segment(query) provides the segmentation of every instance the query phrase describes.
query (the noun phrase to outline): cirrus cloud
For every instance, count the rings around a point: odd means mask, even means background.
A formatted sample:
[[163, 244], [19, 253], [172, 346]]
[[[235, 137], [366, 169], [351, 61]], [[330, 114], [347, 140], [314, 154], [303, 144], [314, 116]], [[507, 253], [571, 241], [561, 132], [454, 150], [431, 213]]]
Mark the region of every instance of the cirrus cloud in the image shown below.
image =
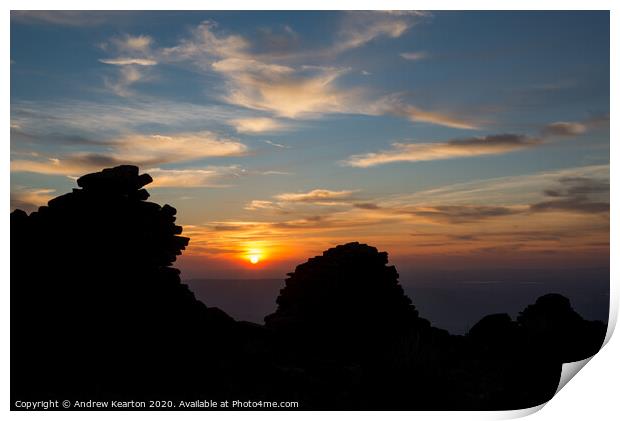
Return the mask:
[[224, 79], [224, 94], [219, 98], [230, 104], [249, 109], [269, 112], [276, 116], [291, 118], [316, 118], [329, 113], [346, 113], [370, 115], [383, 115], [388, 114], [404, 117], [414, 122], [420, 122], [462, 129], [475, 129], [478, 125], [465, 118], [438, 110], [425, 110], [396, 99], [400, 94], [375, 99], [361, 86], [343, 86], [342, 79], [354, 69], [333, 65], [333, 56], [348, 50], [359, 48], [378, 38], [398, 38], [429, 14], [422, 12], [351, 12], [344, 14], [340, 28], [332, 44], [328, 47], [311, 50], [297, 50], [294, 54], [282, 52], [280, 47], [277, 52], [256, 52], [255, 46], [243, 36], [222, 31], [216, 22], [206, 20], [190, 30], [189, 36], [180, 40], [176, 46], [159, 49], [157, 53], [158, 61], [165, 63], [187, 64], [201, 72], [218, 74]]
[[145, 79], [147, 75], [141, 67], [157, 65], [157, 61], [153, 57], [151, 50], [151, 46], [153, 42], [151, 36], [141, 35], [136, 36], [128, 35], [121, 37], [112, 38], [111, 42], [100, 45], [103, 50], [108, 50], [113, 49], [119, 54], [126, 54], [115, 58], [99, 59], [100, 62], [105, 64], [119, 66], [118, 72], [118, 76], [115, 80], [105, 77], [104, 82], [105, 86], [118, 96], [125, 97], [132, 95], [134, 93], [128, 88], [132, 85]]
[[542, 130], [542, 133], [547, 136], [572, 136], [579, 135], [585, 133], [587, 129], [586, 125], [581, 123], [575, 122], [555, 122], [545, 126]]
[[400, 56], [406, 60], [415, 61], [421, 60], [427, 58], [428, 54], [425, 52], [405, 52], [400, 54]]
[[57, 190], [53, 189], [29, 188], [19, 187], [11, 188], [11, 193], [10, 197], [11, 203], [11, 209], [21, 209], [25, 211], [34, 211], [40, 206], [46, 205], [48, 201], [54, 197], [53, 193]]
[[350, 198], [354, 191], [352, 190], [342, 190], [338, 191], [323, 189], [316, 189], [307, 192], [299, 193], [284, 193], [274, 196], [279, 200], [285, 202], [310, 203], [329, 203], [340, 200]]
[[151, 59], [141, 58], [117, 57], [119, 58], [105, 59], [100, 59], [99, 62], [106, 64], [123, 66], [124, 65], [152, 66], [157, 64], [157, 61]]
[[541, 139], [528, 137], [523, 135], [508, 134], [485, 136], [451, 140], [446, 142], [426, 143], [393, 143], [391, 149], [373, 153], [354, 155], [345, 160], [345, 164], [355, 167], [370, 167], [383, 164], [398, 162], [413, 162], [439, 160], [487, 155], [494, 155], [533, 147], [542, 143]]
[[153, 168], [147, 169], [144, 171], [153, 177], [153, 183], [149, 185], [149, 188], [162, 188], [179, 187], [186, 188], [209, 187], [227, 187], [227, 184], [222, 183], [228, 179], [237, 178], [246, 174], [247, 171], [237, 166], [210, 166], [210, 167], [191, 169], [169, 169]]
[[429, 16], [429, 12], [417, 11], [353, 11], [345, 14], [342, 24], [342, 27], [334, 44], [328, 51], [332, 53], [340, 53], [347, 50], [358, 48], [378, 38], [384, 37], [389, 38], [400, 38], [405, 32], [425, 18]]
[[129, 163], [141, 166], [150, 166], [170, 163], [189, 162], [207, 158], [237, 156], [247, 153], [247, 146], [233, 139], [220, 138], [210, 132], [204, 131], [193, 133], [184, 133], [165, 135], [152, 135], [134, 134], [102, 142], [102, 150], [97, 152], [90, 152], [70, 153], [64, 156], [43, 158], [35, 160], [12, 160], [11, 165], [11, 171], [76, 176], [89, 171], [98, 170], [102, 167], [118, 165], [122, 163]]
[[287, 126], [281, 122], [275, 119], [264, 117], [253, 118], [234, 119], [229, 122], [235, 127], [237, 132], [242, 133], [260, 133], [280, 131], [286, 129]]
[[368, 114], [373, 115], [383, 115], [388, 114], [406, 118], [413, 122], [427, 123], [432, 124], [459, 129], [472, 130], [479, 128], [479, 124], [464, 116], [461, 116], [454, 113], [442, 111], [433, 111], [425, 110], [409, 104], [405, 102], [401, 94], [390, 94], [382, 97], [372, 102], [366, 106], [364, 111]]

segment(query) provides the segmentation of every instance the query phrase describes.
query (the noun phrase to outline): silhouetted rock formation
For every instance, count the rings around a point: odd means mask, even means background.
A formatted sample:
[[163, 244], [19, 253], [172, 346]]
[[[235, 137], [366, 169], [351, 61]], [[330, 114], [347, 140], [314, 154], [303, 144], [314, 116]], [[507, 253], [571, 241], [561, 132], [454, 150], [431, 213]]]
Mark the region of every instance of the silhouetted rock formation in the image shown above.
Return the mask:
[[397, 270], [388, 264], [387, 254], [365, 244], [351, 243], [332, 248], [298, 266], [289, 276], [277, 300], [278, 310], [265, 318], [266, 326], [235, 321], [219, 309], [205, 307], [180, 280], [179, 271], [170, 267], [189, 242], [175, 222], [175, 208], [146, 201], [148, 193], [142, 188], [153, 180], [133, 166], [120, 166], [78, 178], [79, 189], [54, 199], [29, 215], [18, 209], [11, 214], [11, 395], [14, 400], [69, 399], [184, 399], [299, 401], [301, 409], [517, 409], [539, 404], [551, 398], [557, 386], [562, 363], [592, 356], [601, 346], [606, 324], [582, 320], [565, 297], [552, 293], [539, 298], [513, 321], [507, 313], [485, 316], [463, 337], [432, 327], [417, 311], [399, 284]]
[[29, 215], [16, 209], [11, 216], [12, 385], [14, 396], [38, 394], [42, 397], [99, 396], [171, 395], [170, 393], [189, 392], [208, 371], [202, 361], [220, 352], [222, 335], [226, 337], [234, 321], [218, 309], [207, 309], [180, 280], [178, 270], [169, 267], [189, 242], [188, 238], [179, 236], [183, 228], [174, 224], [176, 209], [147, 202], [148, 194], [142, 187], [152, 181], [151, 176], [138, 174], [138, 167], [121, 166], [81, 177], [77, 182], [82, 188], [56, 198]]
[[468, 335], [473, 340], [481, 344], [495, 347], [496, 346], [505, 344], [515, 337], [517, 326], [508, 314], [502, 313], [500, 314], [492, 314], [484, 317], [471, 328]]
[[568, 299], [558, 294], [547, 294], [537, 299], [535, 304], [529, 306], [521, 312], [515, 322], [506, 314], [497, 314], [486, 316], [473, 326], [467, 335], [475, 376], [488, 381], [495, 377], [497, 384], [490, 388], [488, 383], [484, 392], [480, 389], [481, 403], [484, 407], [498, 409], [508, 407], [525, 407], [534, 406], [551, 399], [557, 387], [563, 363], [580, 360], [595, 354], [602, 345], [606, 330], [605, 323], [584, 321], [572, 308]]
[[376, 248], [364, 244], [349, 243], [328, 250], [300, 265], [289, 276], [277, 300], [278, 310], [265, 318], [266, 326], [288, 336], [289, 340], [303, 341], [301, 348], [312, 353], [324, 353], [333, 357], [342, 354], [349, 358], [363, 354], [371, 354], [376, 359], [379, 348], [385, 349], [385, 341], [396, 336], [402, 336], [420, 324], [429, 327], [429, 322], [419, 320], [417, 311], [398, 283], [398, 274], [394, 266], [388, 266], [387, 252], [378, 252]]
[[586, 321], [572, 308], [569, 299], [558, 294], [547, 294], [537, 299], [535, 304], [530, 305], [519, 314], [517, 321], [522, 329], [527, 343], [537, 353], [564, 362], [570, 362], [584, 359], [596, 353], [601, 346], [606, 332], [606, 325], [600, 322]]
[[[265, 317], [266, 327], [276, 333], [279, 352], [303, 368], [306, 373], [315, 373], [312, 380], [321, 386], [307, 392], [305, 400], [338, 409], [346, 402], [355, 401], [362, 407], [371, 402], [373, 407], [385, 407], [402, 398], [401, 393], [411, 393], [411, 388], [400, 386], [409, 380], [402, 376], [415, 365], [428, 360], [431, 342], [442, 336], [448, 337], [447, 332], [431, 328], [428, 321], [419, 317], [417, 311], [398, 282], [398, 274], [394, 266], [388, 265], [388, 254], [368, 245], [353, 242], [330, 249], [298, 266], [294, 272], [289, 274], [277, 300], [278, 307], [276, 312]], [[324, 373], [318, 372], [316, 367], [321, 367]]]

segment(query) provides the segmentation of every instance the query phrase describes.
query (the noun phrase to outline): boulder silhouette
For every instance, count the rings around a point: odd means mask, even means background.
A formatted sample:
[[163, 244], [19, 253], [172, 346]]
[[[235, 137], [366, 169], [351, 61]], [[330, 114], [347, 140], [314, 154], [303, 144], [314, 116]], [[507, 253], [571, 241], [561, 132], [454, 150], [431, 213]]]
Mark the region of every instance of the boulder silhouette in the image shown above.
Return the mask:
[[472, 327], [468, 333], [468, 338], [483, 352], [490, 352], [495, 354], [509, 352], [513, 352], [515, 345], [519, 338], [518, 326], [508, 314], [504, 313], [488, 315], [484, 317]]
[[[555, 393], [560, 377], [563, 363], [578, 360], [592, 356], [600, 349], [606, 331], [604, 323], [586, 321], [574, 311], [568, 299], [560, 294], [548, 294], [538, 298], [534, 304], [528, 306], [520, 312], [515, 322], [506, 314], [497, 314], [486, 316], [473, 326], [467, 335], [469, 359], [471, 363], [471, 372], [477, 378], [483, 381], [484, 388], [479, 389], [478, 405], [489, 409], [522, 408], [539, 405], [551, 399]], [[472, 398], [469, 403], [475, 402]]]
[[569, 299], [559, 294], [552, 293], [539, 297], [534, 304], [528, 306], [517, 316], [517, 321], [522, 329], [529, 348], [541, 356], [563, 362], [577, 361], [589, 357], [598, 351], [602, 345], [606, 331], [606, 325], [601, 322], [584, 320], [571, 306]]
[[376, 355], [377, 348], [385, 348], [386, 342], [398, 336], [406, 335], [419, 324], [425, 323], [418, 317], [418, 313], [398, 282], [398, 274], [394, 266], [389, 266], [387, 253], [365, 244], [354, 242], [332, 248], [298, 266], [294, 272], [288, 274], [285, 285], [276, 301], [278, 305], [276, 312], [265, 318], [266, 326], [286, 336], [288, 341], [298, 342], [308, 352], [335, 357], [341, 353], [348, 358], [370, 354]]
[[148, 194], [142, 187], [153, 181], [150, 176], [138, 173], [138, 167], [125, 165], [82, 176], [76, 181], [80, 188], [56, 198], [29, 215], [18, 209], [11, 214], [11, 305], [12, 392], [14, 396], [43, 397], [107, 396], [166, 395], [189, 392], [206, 376], [221, 369], [208, 360], [229, 351], [226, 342], [234, 336], [234, 321], [220, 310], [209, 308], [195, 299], [188, 287], [180, 282], [179, 271], [170, 267], [190, 239], [180, 236], [182, 228], [174, 223], [176, 210], [170, 206], [147, 202]]
[[416, 309], [398, 282], [399, 275], [394, 266], [388, 264], [388, 254], [368, 245], [353, 242], [331, 248], [299, 265], [288, 277], [276, 301], [278, 306], [275, 312], [265, 317], [265, 327], [274, 332], [282, 359], [306, 372], [306, 379], [297, 383], [301, 389], [310, 377], [317, 387], [305, 391], [305, 401], [314, 403], [328, 409], [339, 409], [345, 406], [367, 409], [395, 408], [412, 404], [411, 394], [420, 397], [410, 385], [410, 376], [414, 367], [428, 360], [436, 330], [432, 329], [429, 322], [419, 317]]

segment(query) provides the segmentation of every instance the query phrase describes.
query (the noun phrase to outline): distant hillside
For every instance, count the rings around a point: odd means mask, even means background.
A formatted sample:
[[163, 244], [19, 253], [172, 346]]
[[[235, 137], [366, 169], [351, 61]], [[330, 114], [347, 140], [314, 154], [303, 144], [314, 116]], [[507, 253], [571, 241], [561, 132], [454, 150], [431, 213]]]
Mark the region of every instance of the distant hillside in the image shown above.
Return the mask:
[[[435, 325], [454, 334], [463, 334], [485, 315], [490, 313], [505, 312], [515, 317], [525, 306], [547, 292], [556, 291], [570, 298], [576, 310], [585, 317], [592, 320], [607, 320], [609, 308], [609, 268], [591, 268], [587, 269], [553, 270], [514, 269], [479, 271], [465, 270], [455, 271], [444, 270], [424, 271], [409, 275], [400, 281], [407, 295], [415, 298], [415, 303], [420, 313]], [[237, 320], [245, 320], [263, 324], [263, 316], [275, 310], [275, 298], [284, 284], [283, 279], [185, 279], [197, 298], [224, 310]]]

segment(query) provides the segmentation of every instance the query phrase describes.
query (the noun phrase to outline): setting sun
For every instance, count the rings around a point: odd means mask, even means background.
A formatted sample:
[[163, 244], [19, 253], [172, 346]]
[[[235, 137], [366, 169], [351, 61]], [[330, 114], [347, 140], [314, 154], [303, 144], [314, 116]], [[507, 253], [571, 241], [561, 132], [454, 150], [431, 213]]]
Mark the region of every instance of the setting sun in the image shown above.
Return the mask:
[[245, 258], [253, 265], [257, 264], [263, 259], [264, 255], [263, 250], [256, 248], [250, 248], [252, 249], [248, 249], [246, 255], [245, 253]]

